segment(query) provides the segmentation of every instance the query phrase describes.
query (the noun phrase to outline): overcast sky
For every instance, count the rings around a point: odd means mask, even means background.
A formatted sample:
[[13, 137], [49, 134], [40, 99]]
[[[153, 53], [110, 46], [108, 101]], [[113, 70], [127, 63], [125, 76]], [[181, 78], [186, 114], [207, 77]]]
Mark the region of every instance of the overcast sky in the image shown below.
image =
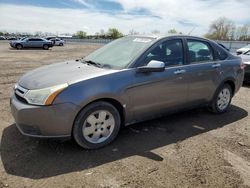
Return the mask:
[[125, 35], [132, 29], [141, 33], [151, 33], [152, 30], [158, 30], [162, 33], [166, 33], [170, 29], [174, 28], [186, 34], [194, 28], [193, 35], [202, 35], [208, 31], [209, 24], [214, 20], [223, 16], [228, 18], [235, 22], [237, 25], [250, 24], [250, 0], [0, 0], [0, 31], [23, 32], [34, 32], [39, 31], [57, 33], [74, 33], [79, 30], [83, 30], [90, 34], [94, 34], [102, 29], [106, 30], [111, 27], [119, 28]]

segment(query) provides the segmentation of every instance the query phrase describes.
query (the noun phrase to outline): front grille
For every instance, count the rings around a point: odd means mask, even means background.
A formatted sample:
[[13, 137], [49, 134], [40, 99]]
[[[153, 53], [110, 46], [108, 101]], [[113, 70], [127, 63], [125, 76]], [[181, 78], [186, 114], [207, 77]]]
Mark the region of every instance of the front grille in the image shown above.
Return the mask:
[[15, 93], [15, 97], [21, 102], [27, 104], [28, 104], [27, 100], [25, 98], [21, 97]]
[[14, 92], [15, 92], [15, 95], [18, 100], [22, 102], [27, 104], [28, 103], [26, 99], [25, 100], [24, 96], [28, 91], [28, 90], [24, 88], [17, 84], [17, 85]]

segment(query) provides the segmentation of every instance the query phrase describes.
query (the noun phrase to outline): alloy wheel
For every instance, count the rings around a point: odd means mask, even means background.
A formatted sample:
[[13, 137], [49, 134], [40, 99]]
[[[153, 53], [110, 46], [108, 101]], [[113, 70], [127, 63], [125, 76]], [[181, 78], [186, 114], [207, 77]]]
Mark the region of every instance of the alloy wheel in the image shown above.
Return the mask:
[[91, 143], [101, 143], [107, 140], [110, 136], [114, 130], [115, 124], [115, 120], [113, 116], [109, 111], [105, 110], [99, 110], [92, 113], [88, 116], [84, 122], [82, 130], [83, 135], [85, 139]]

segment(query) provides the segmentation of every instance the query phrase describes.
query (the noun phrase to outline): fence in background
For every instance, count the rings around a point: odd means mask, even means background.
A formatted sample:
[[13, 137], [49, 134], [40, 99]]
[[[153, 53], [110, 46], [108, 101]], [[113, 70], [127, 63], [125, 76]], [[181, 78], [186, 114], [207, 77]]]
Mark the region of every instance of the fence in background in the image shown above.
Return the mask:
[[73, 42], [88, 43], [93, 43], [106, 44], [114, 40], [112, 39], [80, 39], [66, 38], [68, 39], [63, 39], [67, 42]]
[[237, 49], [241, 48], [249, 44], [250, 44], [250, 41], [217, 41], [221, 43], [231, 51], [229, 52], [235, 53]]

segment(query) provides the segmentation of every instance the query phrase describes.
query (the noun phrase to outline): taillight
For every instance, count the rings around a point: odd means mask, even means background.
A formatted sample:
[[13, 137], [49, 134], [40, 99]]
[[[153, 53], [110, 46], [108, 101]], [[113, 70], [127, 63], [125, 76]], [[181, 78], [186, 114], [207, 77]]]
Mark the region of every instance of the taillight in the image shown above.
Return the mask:
[[240, 68], [243, 69], [247, 66], [243, 63], [242, 59], [241, 58]]

